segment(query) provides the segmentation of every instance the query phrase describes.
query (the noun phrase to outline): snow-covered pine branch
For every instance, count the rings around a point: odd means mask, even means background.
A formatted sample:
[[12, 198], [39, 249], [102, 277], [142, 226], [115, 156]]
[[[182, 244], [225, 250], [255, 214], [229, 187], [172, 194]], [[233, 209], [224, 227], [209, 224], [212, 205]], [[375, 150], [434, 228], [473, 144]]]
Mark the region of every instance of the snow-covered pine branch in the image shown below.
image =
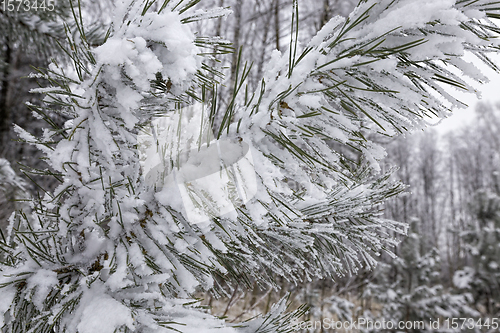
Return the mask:
[[[54, 62], [43, 74], [51, 78], [45, 108], [72, 118], [62, 127], [51, 121], [52, 129], [32, 142], [43, 148], [55, 176], [62, 181], [56, 190], [33, 202], [30, 214], [19, 213], [15, 220], [7, 258], [2, 264], [0, 316], [3, 332], [74, 332], [85, 333], [189, 331], [259, 331], [266, 322], [265, 330], [286, 331], [293, 316], [270, 315], [235, 328], [191, 305], [194, 292], [210, 288], [223, 293], [221, 281], [228, 285], [274, 284], [275, 273], [295, 283], [308, 279], [354, 273], [362, 265], [374, 266], [376, 256], [395, 243], [391, 232], [405, 233], [406, 226], [380, 218], [379, 204], [402, 191], [402, 185], [390, 181], [390, 173], [376, 174], [385, 151], [369, 138], [374, 135], [392, 135], [423, 126], [425, 115], [447, 116], [449, 108], [459, 103], [442, 88], [443, 83], [467, 90], [470, 86], [446, 66], [455, 66], [474, 79], [485, 80], [472, 66], [461, 59], [466, 49], [482, 59], [497, 49], [491, 38], [498, 28], [487, 19], [499, 15], [492, 1], [363, 1], [347, 19], [333, 18], [304, 49], [298, 43], [297, 13], [295, 9], [289, 53], [275, 52], [255, 93], [243, 92], [249, 66], [240, 65], [236, 73], [234, 96], [225, 113], [217, 115], [216, 72], [202, 55], [202, 46], [224, 51], [227, 45], [222, 39], [200, 37], [191, 30], [191, 21], [225, 15], [227, 10], [212, 10], [205, 14], [194, 9], [195, 2], [128, 1], [116, 1], [113, 22], [104, 43], [96, 48], [89, 44], [75, 8], [76, 31], [68, 34], [68, 55], [75, 65], [72, 71]], [[278, 314], [286, 309], [282, 303], [274, 308]]]

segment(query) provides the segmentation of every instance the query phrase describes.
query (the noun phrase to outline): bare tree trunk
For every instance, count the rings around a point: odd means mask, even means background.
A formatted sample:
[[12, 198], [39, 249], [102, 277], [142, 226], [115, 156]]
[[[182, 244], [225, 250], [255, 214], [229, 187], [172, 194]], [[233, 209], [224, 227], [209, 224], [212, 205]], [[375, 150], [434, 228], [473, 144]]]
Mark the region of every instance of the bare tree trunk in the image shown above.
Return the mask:
[[10, 87], [10, 73], [12, 50], [10, 44], [10, 40], [7, 35], [5, 38], [5, 49], [4, 60], [5, 66], [3, 72], [3, 76], [1, 84], [0, 97], [0, 147], [4, 147], [7, 139], [8, 139], [9, 123], [10, 116], [9, 107], [8, 95]]
[[330, 11], [330, 5], [329, 0], [323, 0], [323, 12], [321, 17], [320, 26], [318, 30], [322, 28], [330, 19], [331, 16]]
[[[216, 27], [215, 36], [221, 36], [222, 34], [222, 18], [218, 18], [220, 19], [217, 19], [217, 23]], [[219, 0], [219, 7], [222, 8], [224, 7], [224, 0]]]
[[[325, 279], [321, 279], [320, 282], [321, 295], [320, 296], [320, 322], [323, 323], [324, 319], [324, 304], [326, 283]], [[325, 331], [323, 325], [321, 325], [321, 333], [324, 333]]]
[[[455, 200], [454, 165], [453, 153], [451, 154], [449, 160], [449, 171], [450, 193], [450, 223], [452, 228], [454, 232], [450, 235], [449, 232], [447, 238], [448, 242], [447, 247], [448, 266], [449, 272], [449, 276], [451, 279], [457, 267], [458, 258], [460, 253], [460, 240], [456, 231], [457, 225], [456, 221]], [[455, 257], [451, 254], [452, 246], [454, 246]]]
[[[272, 12], [269, 12], [268, 16], [269, 15], [267, 20], [265, 20], [265, 24], [263, 28], [262, 44], [262, 48], [259, 61], [257, 65], [257, 73], [256, 77], [260, 78], [262, 77], [264, 64], [266, 60], [266, 54], [267, 50], [266, 47], [268, 44], [268, 36], [270, 28], [272, 15]], [[261, 82], [259, 81], [255, 83], [257, 85]]]
[[279, 7], [280, 5], [279, 0], [274, 0], [274, 15], [275, 31], [276, 49], [279, 50], [280, 50], [280, 24], [279, 11]]
[[242, 0], [237, 0], [233, 8], [234, 12], [234, 19], [235, 19], [233, 44], [235, 49], [232, 55], [231, 66], [230, 88], [232, 89], [236, 82], [236, 70], [239, 51], [240, 45], [240, 35], [242, 15]]

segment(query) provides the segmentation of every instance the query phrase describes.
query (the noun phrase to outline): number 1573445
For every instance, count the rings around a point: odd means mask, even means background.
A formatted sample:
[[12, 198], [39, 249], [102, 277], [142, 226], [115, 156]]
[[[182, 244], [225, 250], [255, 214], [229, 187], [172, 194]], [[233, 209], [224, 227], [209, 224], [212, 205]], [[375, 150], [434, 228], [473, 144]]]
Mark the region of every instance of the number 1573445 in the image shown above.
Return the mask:
[[13, 12], [18, 12], [39, 11], [54, 11], [55, 7], [54, 0], [1, 0], [0, 8], [4, 11]]

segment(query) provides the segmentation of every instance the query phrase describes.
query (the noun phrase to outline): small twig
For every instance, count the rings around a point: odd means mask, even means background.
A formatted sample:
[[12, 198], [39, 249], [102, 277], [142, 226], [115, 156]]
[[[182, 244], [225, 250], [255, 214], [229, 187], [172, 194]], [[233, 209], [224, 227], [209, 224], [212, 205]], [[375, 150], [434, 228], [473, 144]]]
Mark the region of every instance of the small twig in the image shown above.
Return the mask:
[[232, 304], [238, 290], [238, 286], [237, 284], [228, 303], [224, 312], [222, 316], [225, 317], [230, 308]]
[[245, 310], [237, 316], [232, 320], [230, 322], [232, 323], [250, 311], [251, 311], [257, 307], [257, 305], [265, 299], [267, 295], [269, 295], [273, 288], [272, 287], [261, 297], [249, 308]]

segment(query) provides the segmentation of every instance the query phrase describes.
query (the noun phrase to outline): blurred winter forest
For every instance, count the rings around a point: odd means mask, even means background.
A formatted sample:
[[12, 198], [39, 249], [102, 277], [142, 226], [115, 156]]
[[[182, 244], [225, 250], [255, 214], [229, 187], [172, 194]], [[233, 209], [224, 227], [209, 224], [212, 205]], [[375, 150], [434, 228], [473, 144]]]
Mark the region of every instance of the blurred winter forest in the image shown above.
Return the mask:
[[[404, 193], [387, 201], [380, 209], [386, 218], [409, 224], [408, 237], [395, 236], [402, 241], [395, 251], [396, 258], [383, 254], [376, 269], [367, 268], [352, 276], [339, 276], [331, 280], [319, 280], [297, 285], [288, 284], [283, 278], [281, 291], [255, 289], [251, 294], [238, 287], [225, 298], [216, 299], [208, 293], [199, 295], [215, 314], [237, 322], [260, 311], [265, 311], [288, 291], [295, 305], [307, 303], [311, 308], [306, 317], [316, 320], [329, 317], [347, 320], [361, 316], [389, 320], [427, 320], [438, 316], [483, 318], [500, 316], [500, 105], [486, 100], [470, 111], [477, 114], [475, 121], [444, 136], [430, 128], [425, 132], [392, 138], [373, 138], [382, 142], [387, 152], [386, 162], [399, 168], [395, 174], [407, 187]], [[29, 195], [40, 196], [55, 186], [53, 179], [26, 173], [32, 168], [47, 169], [38, 149], [18, 141], [13, 123], [41, 136], [46, 125], [45, 119], [33, 118], [26, 102], [36, 106], [40, 102], [37, 95], [29, 92], [37, 83], [27, 75], [36, 67], [43, 67], [54, 54], [58, 42], [64, 38], [65, 32], [51, 23], [51, 17], [36, 17], [45, 23], [43, 30], [28, 17], [19, 17], [17, 21], [0, 8], [0, 193], [0, 220], [2, 231], [6, 231], [8, 218], [14, 210], [22, 208], [22, 198]], [[230, 7], [234, 13], [230, 16], [200, 23], [200, 32], [207, 28], [231, 42], [235, 51], [219, 57], [218, 61], [228, 68], [225, 87], [232, 87], [238, 78], [237, 65], [241, 58], [252, 64], [248, 79], [250, 90], [256, 89], [274, 49], [285, 50], [290, 42], [292, 4], [291, 0], [211, 0], [200, 3], [208, 8], [215, 6]], [[356, 4], [354, 0], [309, 0], [299, 4], [300, 37], [307, 41], [334, 15], [347, 16]], [[96, 26], [96, 40], [102, 38], [97, 27], [106, 20], [106, 1], [89, 1], [86, 5], [89, 22]], [[229, 93], [223, 89], [216, 92], [227, 105]], [[58, 7], [62, 15], [69, 15], [67, 8]], [[354, 150], [344, 154], [357, 154]]]

